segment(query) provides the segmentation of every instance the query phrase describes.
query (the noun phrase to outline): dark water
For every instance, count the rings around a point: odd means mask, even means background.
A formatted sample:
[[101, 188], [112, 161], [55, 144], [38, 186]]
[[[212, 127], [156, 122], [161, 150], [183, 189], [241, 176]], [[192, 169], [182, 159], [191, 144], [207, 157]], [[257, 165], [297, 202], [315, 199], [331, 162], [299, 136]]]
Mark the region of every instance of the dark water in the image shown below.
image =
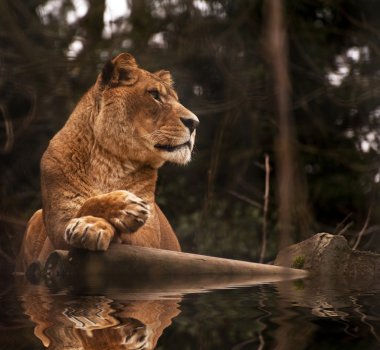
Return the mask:
[[153, 349], [297, 349], [380, 349], [380, 291], [363, 292], [347, 289], [343, 290], [324, 288], [316, 282], [297, 280], [209, 291], [203, 290], [187, 294], [152, 288], [139, 291], [134, 285], [134, 290], [108, 288], [102, 292], [80, 291], [73, 289], [51, 290], [46, 287], [8, 283], [7, 287], [2, 286], [0, 305], [0, 349]]

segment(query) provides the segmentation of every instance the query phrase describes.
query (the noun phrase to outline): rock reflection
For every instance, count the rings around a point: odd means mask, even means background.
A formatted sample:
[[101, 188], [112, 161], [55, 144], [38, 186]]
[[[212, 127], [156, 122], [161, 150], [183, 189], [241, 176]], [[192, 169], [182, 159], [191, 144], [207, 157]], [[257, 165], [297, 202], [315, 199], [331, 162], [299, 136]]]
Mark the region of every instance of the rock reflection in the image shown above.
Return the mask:
[[281, 297], [286, 299], [298, 306], [310, 309], [312, 314], [319, 317], [338, 318], [345, 318], [348, 314], [341, 309], [352, 307], [352, 299], [351, 301], [352, 290], [345, 286], [339, 288], [336, 286], [326, 285], [317, 279], [315, 280], [305, 280], [286, 283], [278, 283], [277, 288]]
[[[361, 295], [370, 291], [360, 292], [360, 286], [356, 286], [357, 290], [355, 292], [346, 285], [342, 284], [339, 288], [337, 283], [333, 283], [318, 279], [306, 279], [298, 281], [293, 281], [277, 283], [276, 287], [278, 294], [276, 305], [281, 311], [279, 317], [273, 317], [273, 321], [279, 325], [273, 334], [277, 344], [275, 350], [306, 349], [310, 345], [315, 338], [315, 334], [320, 329], [317, 325], [310, 321], [310, 316], [305, 316], [297, 313], [300, 307], [310, 310], [310, 313], [318, 318], [336, 319], [348, 327], [351, 322], [347, 320], [354, 315], [358, 308], [356, 304], [358, 300], [353, 295]], [[367, 319], [367, 317], [363, 312], [360, 316], [360, 322], [365, 326], [369, 328], [371, 334], [379, 341], [375, 328]], [[371, 316], [372, 321], [378, 320]]]
[[65, 349], [80, 350], [109, 350], [113, 349], [132, 350], [154, 349], [164, 329], [172, 323], [172, 319], [180, 313], [179, 306], [180, 298], [155, 300], [132, 300], [128, 294], [118, 293], [117, 298], [102, 296], [73, 296], [67, 293], [53, 294], [44, 286], [29, 286], [22, 296], [23, 305], [25, 312], [35, 324], [34, 333], [40, 340], [45, 348], [55, 350]]

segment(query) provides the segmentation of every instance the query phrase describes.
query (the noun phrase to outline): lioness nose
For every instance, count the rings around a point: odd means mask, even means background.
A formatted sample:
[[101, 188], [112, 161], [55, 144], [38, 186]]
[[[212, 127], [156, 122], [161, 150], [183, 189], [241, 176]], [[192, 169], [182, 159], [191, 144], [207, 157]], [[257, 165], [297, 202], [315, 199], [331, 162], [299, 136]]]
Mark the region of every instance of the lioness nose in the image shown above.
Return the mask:
[[199, 124], [199, 120], [195, 116], [193, 117], [181, 117], [180, 119], [185, 126], [189, 129], [191, 135], [195, 129], [196, 129]]

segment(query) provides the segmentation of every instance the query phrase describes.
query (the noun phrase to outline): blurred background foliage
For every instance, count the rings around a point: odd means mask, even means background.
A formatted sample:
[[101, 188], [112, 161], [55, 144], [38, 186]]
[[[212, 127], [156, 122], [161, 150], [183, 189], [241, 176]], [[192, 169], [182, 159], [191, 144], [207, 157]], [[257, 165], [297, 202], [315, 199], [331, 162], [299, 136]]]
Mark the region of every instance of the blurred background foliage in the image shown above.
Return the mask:
[[[201, 119], [193, 161], [185, 168], [167, 164], [161, 169], [156, 198], [178, 234], [184, 250], [220, 256], [258, 260], [264, 222], [267, 228], [268, 242], [266, 262], [275, 255], [282, 230], [279, 209], [281, 200], [291, 215], [290, 241], [298, 241], [320, 231], [344, 234], [353, 245], [360, 230], [364, 234], [359, 249], [380, 250], [379, 240], [380, 126], [380, 2], [376, 0], [284, 0], [281, 13], [286, 31], [286, 49], [273, 57], [269, 54], [271, 43], [268, 34], [271, 11], [263, 0], [1, 0], [0, 5], [0, 253], [2, 270], [11, 266], [28, 219], [41, 204], [39, 182], [39, 160], [51, 137], [62, 126], [80, 97], [92, 84], [105, 61], [123, 51], [132, 53], [143, 68], [152, 71], [165, 68], [172, 72], [181, 101]], [[285, 201], [280, 195], [279, 163], [286, 158], [285, 150], [278, 147], [283, 127], [278, 118], [276, 104], [278, 93], [272, 63], [273, 59], [285, 59], [290, 83], [287, 93], [289, 98], [288, 123], [291, 128], [292, 170], [293, 186]], [[265, 177], [269, 174], [263, 163], [267, 153], [271, 166], [267, 217], [264, 216]]]

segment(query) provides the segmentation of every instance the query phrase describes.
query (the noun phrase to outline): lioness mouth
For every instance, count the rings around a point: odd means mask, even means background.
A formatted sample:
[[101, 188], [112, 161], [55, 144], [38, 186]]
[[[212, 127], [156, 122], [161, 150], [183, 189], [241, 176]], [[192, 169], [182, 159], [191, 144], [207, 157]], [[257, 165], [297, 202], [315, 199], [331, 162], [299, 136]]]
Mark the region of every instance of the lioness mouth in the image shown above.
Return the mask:
[[178, 145], [174, 146], [170, 145], [166, 145], [156, 144], [154, 147], [161, 150], [169, 152], [173, 152], [181, 148], [186, 147], [190, 147], [191, 145], [189, 140], [188, 142]]

